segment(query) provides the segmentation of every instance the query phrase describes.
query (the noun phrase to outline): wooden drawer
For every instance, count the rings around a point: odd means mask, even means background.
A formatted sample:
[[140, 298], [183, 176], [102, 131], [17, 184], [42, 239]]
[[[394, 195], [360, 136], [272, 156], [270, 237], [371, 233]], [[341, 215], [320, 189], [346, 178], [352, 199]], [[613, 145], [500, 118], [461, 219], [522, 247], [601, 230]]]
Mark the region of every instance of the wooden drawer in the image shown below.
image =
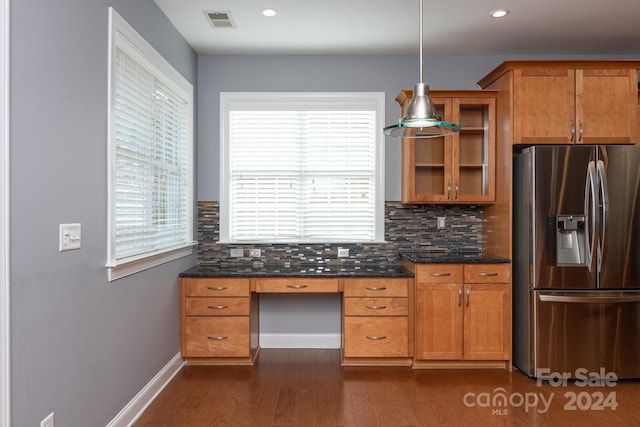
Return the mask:
[[343, 353], [344, 357], [408, 357], [408, 319], [405, 317], [344, 317], [344, 349]]
[[182, 278], [181, 283], [184, 288], [184, 295], [188, 297], [216, 297], [239, 296], [249, 296], [250, 292], [249, 283], [249, 279], [237, 278]]
[[344, 316], [408, 316], [408, 298], [395, 298], [391, 297], [387, 298], [368, 298], [344, 298]]
[[228, 316], [249, 315], [250, 309], [249, 302], [249, 298], [241, 297], [219, 297], [221, 298], [206, 297], [194, 298], [190, 297], [185, 299], [185, 314], [188, 316]]
[[185, 319], [185, 340], [183, 348], [184, 352], [183, 357], [250, 357], [249, 326], [249, 317], [189, 317]]
[[344, 297], [359, 297], [363, 296], [370, 297], [406, 297], [408, 294], [408, 280], [403, 278], [364, 278], [358, 279], [354, 278], [344, 279]]
[[415, 276], [416, 283], [462, 283], [463, 279], [463, 268], [462, 264], [421, 264], [416, 265]]
[[338, 279], [332, 278], [328, 279], [308, 278], [266, 278], [255, 280], [256, 288], [256, 292], [261, 293], [336, 293], [339, 291], [338, 284]]
[[511, 283], [511, 264], [505, 263], [503, 264], [466, 264], [464, 267], [464, 283]]

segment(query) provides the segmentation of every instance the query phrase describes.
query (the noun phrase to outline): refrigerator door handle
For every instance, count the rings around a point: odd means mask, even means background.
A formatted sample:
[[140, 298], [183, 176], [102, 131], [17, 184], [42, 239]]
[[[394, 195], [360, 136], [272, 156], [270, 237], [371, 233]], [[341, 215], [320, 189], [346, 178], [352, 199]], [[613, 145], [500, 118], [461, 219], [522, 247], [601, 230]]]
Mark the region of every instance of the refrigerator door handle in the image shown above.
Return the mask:
[[608, 190], [607, 175], [604, 162], [602, 160], [598, 160], [597, 165], [597, 172], [600, 194], [600, 200], [602, 212], [600, 223], [600, 231], [598, 243], [598, 270], [600, 270], [603, 259], [605, 241], [606, 237], [606, 229], [608, 221], [608, 208], [609, 203]]
[[587, 263], [589, 271], [591, 272], [594, 264], [595, 248], [594, 241], [596, 233], [596, 222], [597, 208], [595, 183], [596, 175], [596, 167], [594, 161], [590, 161], [587, 168], [587, 177], [585, 187], [585, 194], [584, 201], [585, 205], [584, 210], [587, 219], [591, 224], [586, 227], [587, 252], [589, 253], [588, 263]]
[[540, 301], [545, 302], [575, 303], [627, 303], [640, 302], [640, 295], [636, 294], [635, 295], [623, 296], [589, 296], [545, 295], [539, 295]]

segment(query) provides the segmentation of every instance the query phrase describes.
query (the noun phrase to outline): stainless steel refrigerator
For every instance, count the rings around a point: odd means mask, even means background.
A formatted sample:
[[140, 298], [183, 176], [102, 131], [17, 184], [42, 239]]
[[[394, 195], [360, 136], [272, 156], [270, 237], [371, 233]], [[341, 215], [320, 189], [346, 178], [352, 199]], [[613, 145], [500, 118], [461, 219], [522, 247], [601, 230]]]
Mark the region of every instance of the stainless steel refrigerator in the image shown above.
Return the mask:
[[531, 146], [514, 153], [513, 220], [513, 362], [517, 368], [532, 377], [544, 377], [551, 373], [568, 373], [575, 378], [576, 374], [605, 372], [615, 374], [619, 378], [640, 378], [640, 146], [592, 146]]

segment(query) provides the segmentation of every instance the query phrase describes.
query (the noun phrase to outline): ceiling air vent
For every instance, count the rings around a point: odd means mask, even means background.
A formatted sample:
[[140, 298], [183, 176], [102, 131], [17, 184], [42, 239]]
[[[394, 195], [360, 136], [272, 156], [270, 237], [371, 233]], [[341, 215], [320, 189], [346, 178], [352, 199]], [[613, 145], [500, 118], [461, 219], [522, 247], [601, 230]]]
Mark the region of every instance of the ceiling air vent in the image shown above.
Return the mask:
[[214, 28], [234, 28], [235, 26], [231, 16], [230, 12], [226, 11], [203, 11], [205, 15], [210, 23]]

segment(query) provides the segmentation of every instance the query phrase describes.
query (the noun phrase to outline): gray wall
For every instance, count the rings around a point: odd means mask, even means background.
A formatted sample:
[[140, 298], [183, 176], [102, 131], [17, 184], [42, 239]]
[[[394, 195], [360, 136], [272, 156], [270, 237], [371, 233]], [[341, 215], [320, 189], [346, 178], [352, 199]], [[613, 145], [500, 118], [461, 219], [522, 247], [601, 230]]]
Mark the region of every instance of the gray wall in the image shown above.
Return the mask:
[[[152, 0], [60, 0], [54, 1], [20, 0], [11, 2], [11, 225], [11, 390], [13, 426], [35, 426], [53, 410], [57, 426], [78, 427], [103, 426], [115, 417], [123, 408], [179, 350], [178, 273], [196, 263], [194, 255], [111, 283], [107, 281], [106, 263], [107, 203], [107, 78], [108, 6], [112, 6], [192, 83], [196, 83], [197, 57]], [[82, 250], [58, 252], [58, 224], [79, 221], [82, 225]]]

